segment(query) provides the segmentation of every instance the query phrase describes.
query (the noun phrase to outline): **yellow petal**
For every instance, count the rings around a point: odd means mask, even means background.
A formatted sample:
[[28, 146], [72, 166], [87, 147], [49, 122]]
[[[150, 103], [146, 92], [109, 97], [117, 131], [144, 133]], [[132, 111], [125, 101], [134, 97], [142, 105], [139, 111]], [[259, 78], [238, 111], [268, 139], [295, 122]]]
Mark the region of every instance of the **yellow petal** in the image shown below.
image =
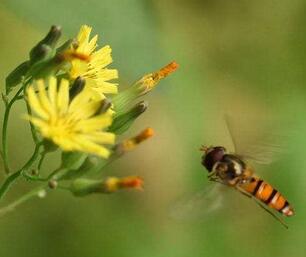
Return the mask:
[[94, 88], [94, 90], [95, 90], [102, 93], [107, 94], [116, 94], [118, 93], [118, 89], [117, 84], [113, 83], [111, 83], [103, 81], [104, 82], [97, 80], [97, 87]]
[[99, 130], [104, 128], [108, 126], [112, 123], [112, 118], [109, 116], [103, 115], [99, 115], [101, 116], [96, 116], [96, 117], [85, 120], [82, 120], [76, 124], [76, 129], [81, 131], [84, 133], [96, 130]]
[[80, 108], [80, 106], [82, 106], [90, 101], [91, 95], [90, 91], [86, 90], [83, 89], [80, 93], [75, 96], [69, 106], [69, 113], [77, 112]]
[[68, 80], [64, 79], [62, 79], [60, 85], [59, 89], [57, 102], [57, 106], [59, 113], [59, 114], [63, 114], [67, 112], [68, 111], [69, 99], [69, 84]]
[[43, 80], [38, 80], [36, 83], [38, 87], [39, 92], [38, 93], [39, 99], [42, 106], [45, 110], [46, 111], [48, 112], [50, 116], [54, 116], [54, 111], [48, 98], [47, 95], [45, 88], [45, 84], [44, 84]]
[[50, 76], [48, 83], [48, 97], [53, 110], [54, 110], [55, 114], [57, 111], [57, 80], [53, 75], [51, 78]]
[[80, 144], [87, 152], [98, 155], [104, 158], [108, 158], [110, 154], [110, 151], [104, 147], [92, 142], [88, 140], [85, 139], [87, 138], [80, 137]]
[[90, 41], [86, 47], [86, 54], [92, 54], [92, 53], [95, 49], [97, 45], [98, 36], [96, 34]]
[[118, 71], [115, 69], [103, 69], [99, 71], [98, 72], [97, 77], [103, 78], [105, 81], [115, 79], [119, 78], [118, 77]]
[[27, 90], [28, 102], [32, 110], [33, 111], [42, 118], [44, 119], [48, 119], [49, 117], [48, 113], [47, 113], [41, 105], [39, 100], [38, 99], [36, 94], [32, 86], [29, 86]]
[[114, 144], [115, 142], [115, 134], [108, 132], [96, 132], [91, 134], [85, 135], [84, 135], [88, 140], [93, 141], [100, 144]]

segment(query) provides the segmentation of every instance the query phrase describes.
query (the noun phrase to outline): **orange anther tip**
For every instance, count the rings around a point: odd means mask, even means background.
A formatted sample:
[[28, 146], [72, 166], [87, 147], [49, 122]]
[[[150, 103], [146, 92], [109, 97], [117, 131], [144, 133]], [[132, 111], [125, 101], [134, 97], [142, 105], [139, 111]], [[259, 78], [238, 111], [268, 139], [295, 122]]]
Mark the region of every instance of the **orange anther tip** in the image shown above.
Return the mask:
[[159, 70], [158, 75], [162, 78], [167, 76], [171, 73], [175, 71], [179, 66], [175, 61], [174, 61], [170, 63], [164, 67]]
[[143, 186], [144, 182], [142, 178], [138, 176], [129, 176], [131, 177], [126, 177], [122, 179], [121, 184], [122, 187], [127, 188], [131, 188], [139, 190], [143, 190]]
[[142, 133], [145, 138], [148, 138], [153, 136], [154, 134], [154, 130], [151, 128], [146, 128]]
[[154, 134], [154, 130], [151, 128], [147, 128], [144, 130], [135, 137], [135, 138], [137, 142], [138, 143], [139, 143], [153, 136]]

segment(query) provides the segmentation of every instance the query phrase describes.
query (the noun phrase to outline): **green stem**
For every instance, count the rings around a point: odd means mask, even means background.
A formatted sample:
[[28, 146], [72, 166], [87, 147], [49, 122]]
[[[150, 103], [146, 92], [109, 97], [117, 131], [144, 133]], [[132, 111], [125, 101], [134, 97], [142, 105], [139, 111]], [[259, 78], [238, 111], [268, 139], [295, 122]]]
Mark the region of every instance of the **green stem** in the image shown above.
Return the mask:
[[3, 123], [2, 132], [2, 152], [3, 156], [4, 168], [7, 175], [8, 173], [9, 175], [10, 171], [8, 163], [8, 156], [7, 137], [7, 132], [9, 117], [11, 109], [11, 108], [14, 103], [18, 98], [18, 97], [23, 90], [23, 87], [21, 87], [14, 96], [8, 104], [6, 105], [5, 110]]
[[22, 172], [22, 175], [27, 179], [31, 181], [47, 182], [48, 181], [52, 179], [54, 179], [58, 180], [60, 179], [55, 176], [62, 171], [65, 171], [66, 169], [59, 168], [55, 170], [46, 177], [45, 178], [37, 176], [33, 176], [26, 173], [27, 172]]
[[37, 166], [38, 171], [40, 171], [42, 164], [47, 153], [46, 151], [43, 151], [41, 154], [38, 165]]
[[9, 188], [16, 179], [19, 178], [22, 173], [23, 172], [29, 168], [34, 162], [36, 160], [39, 153], [39, 150], [42, 144], [37, 144], [35, 147], [35, 149], [32, 155], [25, 165], [19, 170], [7, 177], [6, 179], [0, 188], [0, 199], [3, 198], [3, 197], [8, 190]]
[[22, 176], [26, 178], [27, 180], [34, 181], [45, 182], [49, 180], [46, 178], [42, 178], [38, 176], [33, 176], [26, 173], [28, 172], [22, 172]]
[[35, 197], [39, 196], [39, 192], [42, 190], [44, 190], [45, 186], [41, 186], [37, 188], [36, 188], [29, 192], [25, 194], [18, 199], [6, 206], [0, 209], [0, 216], [2, 216], [8, 213], [9, 212], [13, 211], [16, 207], [25, 202]]

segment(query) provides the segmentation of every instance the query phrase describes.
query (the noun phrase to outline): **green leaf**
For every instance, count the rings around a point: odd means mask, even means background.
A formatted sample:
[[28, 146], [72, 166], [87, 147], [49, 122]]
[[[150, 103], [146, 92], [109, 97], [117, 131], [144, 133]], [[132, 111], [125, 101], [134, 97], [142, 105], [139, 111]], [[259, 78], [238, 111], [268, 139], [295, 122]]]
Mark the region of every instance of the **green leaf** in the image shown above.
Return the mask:
[[24, 62], [15, 68], [6, 78], [6, 95], [8, 95], [12, 89], [22, 82], [22, 79], [28, 71], [30, 67], [29, 61], [25, 61], [27, 62]]

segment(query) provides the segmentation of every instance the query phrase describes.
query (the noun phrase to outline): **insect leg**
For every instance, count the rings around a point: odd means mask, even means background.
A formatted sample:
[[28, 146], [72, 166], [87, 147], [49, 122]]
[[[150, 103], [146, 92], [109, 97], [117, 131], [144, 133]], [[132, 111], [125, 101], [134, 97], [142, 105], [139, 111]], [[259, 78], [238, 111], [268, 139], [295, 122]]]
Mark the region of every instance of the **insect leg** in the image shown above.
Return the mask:
[[246, 196], [253, 199], [257, 204], [271, 215], [278, 221], [287, 229], [288, 229], [288, 227], [286, 223], [278, 216], [265, 206], [265, 205], [252, 195], [241, 188], [242, 187], [236, 186], [235, 188], [241, 193]]

